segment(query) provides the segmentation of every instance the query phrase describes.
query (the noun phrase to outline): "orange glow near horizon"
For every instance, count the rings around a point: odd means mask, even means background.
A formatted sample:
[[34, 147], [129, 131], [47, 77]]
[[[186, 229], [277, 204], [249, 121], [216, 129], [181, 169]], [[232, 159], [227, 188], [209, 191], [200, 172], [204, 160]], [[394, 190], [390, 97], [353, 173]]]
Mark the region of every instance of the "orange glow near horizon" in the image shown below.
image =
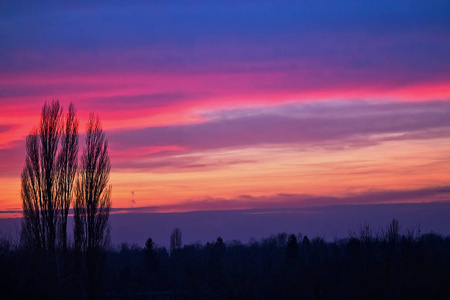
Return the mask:
[[[125, 171], [112, 170], [110, 182], [113, 187], [113, 206], [117, 208], [159, 206], [162, 212], [166, 206], [211, 198], [233, 199], [242, 195], [249, 195], [253, 197], [275, 195], [279, 193], [342, 197], [380, 190], [413, 190], [433, 186], [443, 186], [450, 182], [450, 166], [441, 165], [440, 161], [446, 160], [450, 151], [450, 142], [447, 138], [424, 141], [408, 141], [404, 142], [392, 141], [369, 147], [336, 150], [318, 149], [311, 147], [286, 146], [281, 148], [268, 145], [263, 147], [243, 149], [211, 151], [207, 153], [194, 153], [176, 156], [188, 159], [192, 157], [202, 157], [198, 167], [194, 166], [187, 169], [171, 167], [150, 171]], [[20, 209], [20, 179], [16, 178], [3, 178], [0, 187], [3, 192], [0, 196], [3, 210]], [[146, 150], [154, 153], [166, 150], [180, 150], [179, 146]], [[251, 207], [259, 204], [250, 202], [245, 205]], [[429, 143], [433, 144], [432, 152], [429, 147]], [[218, 167], [217, 162], [224, 163]], [[237, 161], [229, 164], [229, 160]]]
[[[160, 211], [168, 211], [172, 205], [212, 199], [222, 199], [232, 201], [244, 195], [255, 197], [267, 197], [280, 194], [344, 197], [382, 190], [413, 190], [437, 186], [446, 186], [450, 181], [450, 166], [441, 162], [449, 162], [450, 139], [436, 138], [385, 141], [366, 146], [341, 147], [341, 145], [298, 145], [286, 143], [223, 148], [204, 150], [191, 149], [187, 146], [172, 144], [156, 146], [126, 147], [122, 149], [110, 148], [113, 167], [111, 175], [114, 207], [137, 207], [158, 206]], [[158, 107], [140, 108], [139, 102], [130, 108], [122, 104], [124, 110], [112, 109], [98, 112], [107, 135], [121, 130], [182, 125], [201, 124], [208, 121], [207, 112], [253, 107], [269, 108], [288, 103], [313, 103], [325, 99], [371, 99], [379, 97], [388, 103], [393, 98], [408, 102], [447, 97], [450, 93], [449, 85], [437, 83], [392, 89], [382, 89], [374, 91], [368, 88], [329, 90], [302, 90], [286, 93], [252, 93], [244, 90], [233, 95], [222, 94], [197, 100], [176, 102]], [[8, 98], [0, 115], [3, 124], [12, 126], [0, 133], [0, 150], [7, 150], [13, 147], [24, 147], [24, 137], [38, 122], [42, 103], [36, 102], [37, 96], [23, 97], [33, 105], [26, 106]], [[138, 77], [125, 79], [112, 76], [107, 78], [95, 77], [94, 82], [107, 82], [115, 88], [109, 93], [103, 93], [103, 89], [93, 92], [81, 90], [76, 95], [64, 94], [57, 98], [64, 99], [63, 106], [74, 100], [80, 122], [80, 133], [83, 133], [88, 114], [89, 103], [98, 96], [135, 95], [164, 92], [145, 87], [146, 79]], [[2, 211], [21, 209], [19, 173], [24, 162], [24, 157], [15, 163], [14, 177], [2, 174], [0, 202]], [[203, 85], [216, 80], [214, 76], [209, 80], [203, 78], [199, 81], [179, 79], [187, 84]], [[43, 82], [67, 82], [68, 79], [37, 78], [33, 85]], [[7, 84], [19, 84], [23, 78], [5, 78]], [[251, 207], [259, 205], [250, 201], [230, 207]], [[159, 166], [161, 156], [170, 161], [165, 165]], [[90, 85], [90, 78], [75, 78]], [[116, 163], [123, 163], [120, 169], [113, 169]], [[187, 206], [178, 210], [200, 209]], [[80, 140], [80, 154], [84, 144]], [[153, 167], [135, 167], [149, 164]], [[127, 162], [132, 162], [132, 166], [126, 167]], [[211, 205], [212, 208], [227, 208]]]
[[[211, 198], [218, 194], [220, 198], [232, 200], [241, 195], [250, 195], [254, 197], [272, 195], [280, 193], [341, 197], [382, 190], [414, 190], [434, 186], [443, 186], [450, 182], [450, 166], [441, 166], [439, 161], [446, 159], [450, 150], [450, 143], [447, 139], [432, 140], [435, 149], [431, 152], [428, 145], [423, 142], [412, 141], [404, 143], [388, 142], [375, 146], [364, 148], [336, 151], [301, 149], [297, 147], [273, 148], [268, 147], [192, 154], [207, 157], [205, 164], [212, 163], [232, 157], [243, 162], [219, 168], [212, 166], [206, 170], [202, 168], [187, 170], [171, 169], [154, 172], [143, 171], [138, 173], [124, 172], [113, 172], [111, 178], [114, 189], [115, 207], [131, 207], [160, 206], [164, 212], [164, 206]], [[247, 203], [248, 208], [258, 203]], [[133, 196], [136, 203], [129, 204]], [[276, 156], [281, 151], [283, 156]], [[300, 207], [303, 203], [297, 203]]]

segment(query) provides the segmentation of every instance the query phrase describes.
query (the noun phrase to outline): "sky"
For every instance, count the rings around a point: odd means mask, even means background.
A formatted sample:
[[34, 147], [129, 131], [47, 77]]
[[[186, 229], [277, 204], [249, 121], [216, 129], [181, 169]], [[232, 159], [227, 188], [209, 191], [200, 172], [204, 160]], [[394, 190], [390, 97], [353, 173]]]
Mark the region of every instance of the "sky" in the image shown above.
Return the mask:
[[25, 160], [25, 137], [39, 122], [41, 109], [46, 101], [59, 100], [66, 112], [70, 103], [74, 103], [80, 123], [81, 145], [85, 125], [90, 113], [98, 114], [109, 142], [113, 212], [119, 214], [246, 210], [306, 209], [339, 205], [362, 205], [443, 202], [450, 201], [450, 17], [450, 3], [446, 1], [371, 1], [363, 0], [333, 1], [97, 1], [5, 1], [0, 6], [0, 218], [21, 216], [20, 176]]

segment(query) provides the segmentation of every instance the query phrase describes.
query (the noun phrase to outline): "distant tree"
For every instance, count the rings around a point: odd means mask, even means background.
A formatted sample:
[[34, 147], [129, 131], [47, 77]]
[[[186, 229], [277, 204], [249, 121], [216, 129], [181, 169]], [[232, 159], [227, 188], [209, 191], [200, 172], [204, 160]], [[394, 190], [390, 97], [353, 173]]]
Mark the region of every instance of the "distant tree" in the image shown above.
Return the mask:
[[225, 246], [225, 245], [222, 238], [219, 236], [216, 241], [216, 246], [221, 247]]
[[385, 234], [386, 238], [390, 244], [394, 244], [398, 241], [399, 237], [400, 229], [399, 223], [397, 219], [393, 219], [389, 225], [388, 226]]
[[294, 234], [290, 234], [288, 239], [286, 247], [286, 256], [290, 261], [294, 261], [298, 256], [299, 247], [298, 246], [297, 238]]
[[171, 252], [176, 249], [180, 249], [182, 245], [182, 233], [180, 229], [179, 228], [175, 228], [172, 233], [170, 237], [170, 250]]
[[392, 283], [391, 276], [393, 260], [395, 249], [399, 240], [400, 234], [400, 228], [399, 223], [397, 219], [393, 219], [390, 224], [389, 224], [385, 233], [384, 239], [386, 244], [384, 251], [384, 272], [383, 276], [385, 280], [386, 287], [385, 289], [387, 294], [390, 295], [392, 292]]
[[111, 185], [108, 186], [110, 168], [110, 161], [108, 153], [108, 144], [104, 134], [98, 117], [91, 115], [86, 128], [86, 147], [83, 151], [81, 162], [81, 167], [79, 171], [75, 189], [74, 218], [75, 223], [74, 230], [74, 238], [76, 250], [84, 252], [87, 260], [88, 278], [89, 299], [94, 299], [98, 290], [99, 277], [101, 269], [100, 262], [100, 255], [102, 250], [105, 249], [109, 242], [109, 215], [111, 204], [110, 196], [111, 192]]
[[148, 238], [145, 244], [144, 252], [146, 256], [149, 263], [150, 268], [152, 269], [156, 269], [157, 267], [157, 255], [155, 247], [155, 244], [151, 238]]
[[[66, 232], [68, 211], [71, 200], [71, 189], [75, 175], [78, 146], [78, 122], [75, 115], [75, 111], [71, 103], [65, 125], [62, 121], [63, 115], [61, 106], [57, 100], [50, 103], [45, 103], [42, 109], [40, 125], [32, 131], [26, 140], [26, 163], [21, 175], [21, 194], [23, 207], [22, 238], [23, 243], [32, 249], [53, 252], [59, 238], [60, 244], [66, 247], [67, 241], [67, 236]], [[63, 144], [59, 148], [60, 135], [63, 134]]]
[[148, 238], [145, 244], [145, 251], [148, 252], [152, 252], [154, 251], [154, 247], [155, 245], [152, 239], [150, 238]]

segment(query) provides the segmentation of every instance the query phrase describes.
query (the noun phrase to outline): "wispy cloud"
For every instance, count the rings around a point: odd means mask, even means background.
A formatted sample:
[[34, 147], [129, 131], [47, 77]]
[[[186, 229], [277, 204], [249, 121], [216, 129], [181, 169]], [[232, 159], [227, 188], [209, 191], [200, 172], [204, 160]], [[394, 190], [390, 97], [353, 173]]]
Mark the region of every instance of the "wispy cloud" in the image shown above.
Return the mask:
[[450, 135], [450, 103], [444, 102], [372, 104], [357, 102], [338, 103], [334, 102], [310, 104], [285, 106], [262, 109], [252, 109], [221, 112], [215, 115], [209, 115], [210, 120], [202, 123], [176, 126], [154, 127], [142, 129], [112, 132], [109, 137], [113, 147], [118, 148], [175, 145], [191, 151], [225, 148], [243, 147], [268, 144], [294, 144], [322, 146], [338, 145], [343, 146], [356, 146], [373, 145], [388, 140], [444, 138]]
[[338, 205], [352, 205], [408, 203], [443, 202], [448, 203], [450, 200], [450, 186], [441, 186], [414, 190], [371, 191], [369, 191], [359, 194], [341, 197], [305, 195], [299, 194], [283, 194], [264, 196], [241, 195], [234, 198], [221, 198], [209, 197], [202, 199], [191, 199], [180, 203], [157, 206], [122, 208], [119, 207], [113, 208], [113, 212], [119, 213], [132, 212], [146, 213], [163, 212], [211, 211], [220, 210], [256, 210], [260, 209], [266, 211], [274, 210], [278, 211], [282, 210], [287, 212], [298, 209]]

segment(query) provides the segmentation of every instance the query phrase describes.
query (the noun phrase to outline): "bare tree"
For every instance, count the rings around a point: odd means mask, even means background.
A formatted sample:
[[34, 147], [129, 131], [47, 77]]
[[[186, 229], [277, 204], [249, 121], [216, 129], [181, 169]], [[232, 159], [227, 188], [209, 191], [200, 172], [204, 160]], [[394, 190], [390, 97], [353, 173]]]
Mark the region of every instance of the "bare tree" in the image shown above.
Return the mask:
[[38, 139], [37, 131], [33, 131], [26, 139], [26, 145], [27, 155], [25, 165], [21, 175], [21, 185], [22, 183], [21, 193], [23, 208], [22, 233], [22, 240], [25, 245], [34, 249], [43, 249], [45, 244], [44, 239], [44, 230], [41, 217], [42, 189], [41, 178], [39, 142]]
[[23, 214], [21, 238], [24, 246], [31, 250], [34, 271], [39, 273], [41, 280], [36, 279], [38, 283], [34, 286], [37, 293], [44, 293], [50, 298], [57, 296], [61, 289], [61, 284], [64, 280], [61, 275], [65, 270], [64, 261], [56, 250], [57, 244], [66, 249], [67, 245], [67, 220], [71, 199], [73, 182], [76, 171], [78, 144], [78, 137], [77, 133], [78, 125], [75, 115], [75, 111], [71, 103], [68, 114], [64, 123], [62, 108], [57, 100], [50, 103], [45, 103], [42, 109], [40, 125], [32, 131], [26, 140], [26, 155], [25, 164], [21, 176], [21, 191], [23, 210]]
[[[63, 110], [58, 101], [54, 101], [50, 103], [45, 103], [42, 109], [40, 125], [32, 131], [26, 140], [26, 162], [21, 177], [22, 188], [21, 192], [24, 217], [22, 223], [22, 239], [24, 244], [35, 249], [53, 252], [58, 241], [65, 249], [67, 245], [67, 218], [72, 196], [72, 187], [76, 173], [78, 146], [78, 125], [73, 104], [71, 104], [65, 122], [63, 122]], [[61, 146], [58, 144], [61, 139]]]
[[58, 101], [55, 101], [50, 104], [45, 103], [42, 110], [40, 126], [32, 131], [26, 141], [26, 147], [27, 153], [25, 166], [21, 175], [22, 185], [21, 193], [23, 206], [23, 212], [24, 216], [22, 226], [22, 235], [27, 245], [43, 250], [54, 251], [56, 239], [56, 229], [58, 217], [58, 209], [56, 175], [57, 171], [56, 158], [60, 133], [60, 126], [62, 109]]
[[176, 249], [180, 249], [182, 245], [182, 233], [180, 229], [179, 228], [175, 228], [172, 233], [170, 237], [170, 250], [171, 252]]
[[63, 250], [67, 250], [67, 219], [72, 199], [72, 191], [77, 168], [78, 142], [78, 120], [76, 119], [75, 110], [73, 104], [70, 104], [68, 113], [65, 121], [65, 125], [62, 131], [61, 144], [61, 150], [57, 159], [58, 181], [58, 204], [60, 215], [58, 228], [60, 239], [60, 244]]
[[83, 151], [81, 162], [81, 166], [76, 183], [75, 191], [74, 214], [75, 225], [74, 230], [74, 237], [76, 249], [85, 253], [87, 260], [89, 295], [90, 300], [95, 298], [98, 285], [99, 273], [99, 256], [102, 249], [106, 247], [109, 241], [109, 215], [111, 203], [110, 197], [111, 189], [108, 185], [110, 169], [110, 162], [108, 152], [108, 144], [98, 118], [91, 114], [86, 130], [86, 147]]

